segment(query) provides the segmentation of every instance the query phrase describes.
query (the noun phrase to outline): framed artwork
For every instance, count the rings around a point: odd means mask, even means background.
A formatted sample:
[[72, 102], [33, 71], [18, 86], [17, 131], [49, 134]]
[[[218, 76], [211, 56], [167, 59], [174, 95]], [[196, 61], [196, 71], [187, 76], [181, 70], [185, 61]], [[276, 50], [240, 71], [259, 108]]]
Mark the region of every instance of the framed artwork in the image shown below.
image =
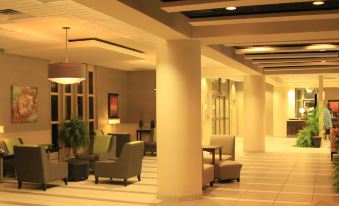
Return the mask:
[[118, 112], [118, 96], [120, 95], [116, 94], [110, 93], [108, 95], [108, 118], [117, 118], [119, 117]]
[[23, 86], [12, 86], [11, 90], [11, 96], [12, 94], [11, 100], [12, 104], [11, 105], [11, 117], [12, 123], [29, 123], [36, 122], [37, 120], [38, 113], [37, 106], [37, 91], [38, 91], [37, 87]]

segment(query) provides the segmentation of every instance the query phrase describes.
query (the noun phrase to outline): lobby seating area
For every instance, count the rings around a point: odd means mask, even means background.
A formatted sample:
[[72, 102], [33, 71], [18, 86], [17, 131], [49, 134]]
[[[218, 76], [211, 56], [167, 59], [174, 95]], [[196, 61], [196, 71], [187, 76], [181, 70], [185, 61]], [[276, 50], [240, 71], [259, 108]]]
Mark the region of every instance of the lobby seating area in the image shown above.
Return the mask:
[[339, 206], [339, 0], [102, 0], [0, 0], [0, 206], [111, 206], [294, 206]]
[[[236, 138], [236, 160], [244, 164], [241, 173], [241, 182], [234, 181], [226, 183], [215, 182], [212, 187], [206, 186], [202, 200], [180, 203], [175, 205], [220, 205], [241, 206], [248, 205], [299, 206], [303, 205], [308, 206], [319, 201], [335, 205], [339, 199], [338, 195], [332, 186], [333, 182], [333, 165], [328, 154], [328, 144], [324, 144], [321, 148], [314, 148], [300, 152], [293, 146], [294, 142], [289, 139], [277, 138], [267, 138], [266, 144], [270, 149], [267, 153], [247, 154], [241, 152], [243, 145], [243, 138]], [[16, 180], [12, 177], [5, 177], [5, 183], [0, 184], [0, 196], [6, 196], [6, 199], [0, 199], [0, 205], [11, 205], [28, 203], [38, 205], [45, 205], [52, 197], [59, 200], [48, 205], [79, 205], [94, 204], [99, 206], [120, 205], [160, 205], [165, 204], [156, 199], [157, 171], [157, 158], [153, 156], [145, 156], [142, 161], [141, 177], [143, 181], [138, 181], [137, 177], [130, 178], [128, 187], [123, 187], [121, 180], [102, 178], [98, 185], [94, 184], [95, 180], [94, 176], [90, 175], [88, 181], [69, 182], [67, 186], [60, 180], [52, 182], [48, 186], [47, 192], [40, 191], [40, 185], [24, 183], [22, 189], [18, 190]]]

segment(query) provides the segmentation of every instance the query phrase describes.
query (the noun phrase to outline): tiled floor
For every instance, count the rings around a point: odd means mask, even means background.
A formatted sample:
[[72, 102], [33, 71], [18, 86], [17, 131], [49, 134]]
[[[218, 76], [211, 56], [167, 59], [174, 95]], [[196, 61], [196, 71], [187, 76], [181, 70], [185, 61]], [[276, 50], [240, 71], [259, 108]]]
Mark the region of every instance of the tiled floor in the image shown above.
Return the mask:
[[[310, 205], [312, 201], [323, 200], [339, 205], [339, 193], [335, 192], [332, 186], [333, 178], [333, 166], [330, 160], [328, 147], [328, 143], [325, 143], [322, 148], [298, 148], [292, 147], [296, 139], [266, 138], [266, 144], [267, 152], [263, 153], [247, 154], [238, 152], [236, 156], [237, 160], [243, 163], [243, 166], [240, 183], [235, 182], [220, 184], [217, 183], [213, 188], [207, 188], [204, 192], [204, 197], [200, 200], [191, 202], [177, 203], [162, 202], [155, 199], [157, 182], [156, 175], [157, 170], [156, 165], [156, 158], [152, 157], [146, 157], [143, 164], [142, 181], [138, 183], [135, 177], [131, 179], [132, 184], [127, 187], [122, 186], [120, 181], [112, 184], [107, 180], [103, 180], [96, 186], [91, 176], [88, 181], [74, 182], [70, 182], [69, 186], [64, 186], [61, 181], [56, 181], [54, 185], [45, 192], [37, 189], [36, 185], [24, 184], [21, 190], [16, 189], [16, 182], [10, 178], [6, 178], [4, 184], [0, 184], [0, 205], [76, 205], [78, 206], [93, 205], [97, 206], [106, 205], [209, 205], [252, 206], [295, 206]], [[237, 138], [237, 150], [242, 152], [242, 138]]]

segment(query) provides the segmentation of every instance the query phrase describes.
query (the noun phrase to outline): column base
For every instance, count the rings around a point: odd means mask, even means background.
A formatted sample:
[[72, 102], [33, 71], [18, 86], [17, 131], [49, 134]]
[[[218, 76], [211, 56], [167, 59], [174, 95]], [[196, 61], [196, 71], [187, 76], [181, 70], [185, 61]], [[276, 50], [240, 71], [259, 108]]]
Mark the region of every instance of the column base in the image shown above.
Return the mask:
[[190, 201], [197, 200], [201, 199], [202, 195], [202, 192], [198, 192], [200, 193], [192, 194], [169, 194], [157, 193], [157, 198], [161, 200], [170, 201]]

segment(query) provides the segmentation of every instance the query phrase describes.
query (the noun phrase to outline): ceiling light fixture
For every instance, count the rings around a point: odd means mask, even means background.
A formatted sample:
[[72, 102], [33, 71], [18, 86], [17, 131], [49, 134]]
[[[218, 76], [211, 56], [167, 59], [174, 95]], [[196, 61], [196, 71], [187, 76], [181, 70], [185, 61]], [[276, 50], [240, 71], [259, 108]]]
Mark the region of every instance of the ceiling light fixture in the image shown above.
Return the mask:
[[66, 36], [66, 43], [65, 62], [63, 63], [59, 63], [49, 64], [48, 67], [48, 79], [53, 82], [55, 82], [61, 84], [70, 84], [79, 83], [84, 80], [85, 80], [85, 69], [83, 64], [72, 63], [68, 63], [68, 31], [71, 27], [63, 27], [64, 30], [65, 28]]
[[236, 7], [232, 6], [228, 7], [226, 7], [226, 10], [232, 11], [238, 9]]
[[322, 5], [326, 2], [322, 1], [315, 1], [314, 0], [313, 5], [320, 6], [318, 5]]

